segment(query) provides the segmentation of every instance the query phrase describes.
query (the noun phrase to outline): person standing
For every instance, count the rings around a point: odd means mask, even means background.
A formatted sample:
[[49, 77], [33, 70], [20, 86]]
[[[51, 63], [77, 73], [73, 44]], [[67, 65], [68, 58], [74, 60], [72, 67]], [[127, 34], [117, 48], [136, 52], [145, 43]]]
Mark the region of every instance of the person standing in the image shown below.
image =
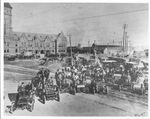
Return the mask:
[[55, 74], [55, 79], [58, 87], [60, 90], [60, 83], [58, 75], [59, 75], [59, 70], [58, 68]]

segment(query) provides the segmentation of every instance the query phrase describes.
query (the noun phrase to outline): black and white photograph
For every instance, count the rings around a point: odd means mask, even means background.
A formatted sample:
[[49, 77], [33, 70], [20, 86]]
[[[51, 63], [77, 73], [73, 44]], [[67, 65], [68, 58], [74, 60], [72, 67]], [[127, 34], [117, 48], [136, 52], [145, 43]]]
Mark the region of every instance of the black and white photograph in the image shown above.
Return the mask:
[[1, 112], [4, 117], [24, 116], [25, 118], [37, 116], [49, 117], [71, 116], [75, 117], [79, 116], [102, 117], [149, 117], [149, 93], [148, 89], [149, 83], [149, 51], [148, 30], [149, 2], [138, 3], [95, 2], [49, 2], [34, 2], [23, 2], [7, 1], [3, 0], [1, 3], [2, 8], [1, 25], [2, 34], [1, 43], [2, 70], [1, 83], [1, 98], [2, 102], [1, 105], [3, 110]]

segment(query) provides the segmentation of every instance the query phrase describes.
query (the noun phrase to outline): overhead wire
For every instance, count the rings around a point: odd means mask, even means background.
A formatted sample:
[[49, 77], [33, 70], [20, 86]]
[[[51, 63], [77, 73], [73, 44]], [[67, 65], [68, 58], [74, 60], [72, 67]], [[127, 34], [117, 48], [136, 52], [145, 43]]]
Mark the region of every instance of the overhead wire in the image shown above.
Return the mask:
[[16, 28], [21, 28], [32, 27], [37, 26], [35, 27], [39, 26], [44, 25], [54, 24], [55, 23], [56, 24], [64, 22], [68, 22], [82, 20], [91, 19], [95, 18], [106, 17], [115, 15], [119, 15], [123, 14], [132, 13], [143, 11], [147, 11], [149, 9], [139, 9], [137, 10], [128, 11], [124, 12], [112, 13], [100, 15], [95, 16], [85, 17], [73, 19], [59, 21], [55, 21], [50, 23], [46, 23], [40, 24], [30, 25], [19, 27], [13, 27]]
[[[49, 10], [46, 10], [34, 15], [22, 18], [19, 18], [22, 20], [16, 20], [16, 22], [12, 22], [12, 23], [16, 23], [21, 22], [27, 19], [37, 16], [42, 14], [42, 15], [50, 11], [52, 9], [47, 9]], [[60, 7], [56, 7], [58, 8], [53, 9], [53, 11], [59, 9], [60, 9]]]

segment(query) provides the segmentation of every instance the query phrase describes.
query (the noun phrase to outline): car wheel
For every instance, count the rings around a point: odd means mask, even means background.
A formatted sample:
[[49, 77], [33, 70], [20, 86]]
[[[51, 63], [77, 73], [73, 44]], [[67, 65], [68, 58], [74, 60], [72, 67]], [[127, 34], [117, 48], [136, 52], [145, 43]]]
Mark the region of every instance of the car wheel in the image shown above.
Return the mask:
[[43, 104], [45, 104], [46, 98], [43, 94], [42, 98]]
[[89, 93], [89, 87], [86, 88], [86, 93]]
[[109, 88], [110, 87], [106, 86], [106, 93], [108, 96], [109, 92]]
[[94, 86], [92, 88], [92, 93], [95, 94], [96, 90]]
[[74, 96], [76, 94], [76, 90], [77, 89], [73, 88], [72, 93]]
[[31, 113], [33, 111], [34, 107], [35, 100], [33, 98], [31, 108]]
[[121, 91], [121, 85], [118, 84], [118, 90]]
[[142, 84], [141, 85], [141, 95], [145, 94], [144, 93], [144, 88]]
[[11, 104], [10, 113], [13, 113], [15, 109], [15, 103], [13, 103]]
[[25, 106], [23, 106], [22, 109], [23, 110], [27, 107]]

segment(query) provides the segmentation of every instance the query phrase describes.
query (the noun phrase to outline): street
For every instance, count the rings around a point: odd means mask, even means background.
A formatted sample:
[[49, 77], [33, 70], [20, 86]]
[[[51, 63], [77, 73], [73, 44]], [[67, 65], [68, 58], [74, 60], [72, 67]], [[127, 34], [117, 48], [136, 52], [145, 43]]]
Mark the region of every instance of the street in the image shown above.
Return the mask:
[[[8, 113], [8, 108], [5, 107], [10, 106], [11, 102], [8, 98], [8, 93], [12, 93], [17, 92], [18, 81], [21, 80], [30, 80], [35, 74], [36, 76], [37, 69], [31, 69], [18, 66], [14, 65], [5, 65], [4, 67], [5, 71], [4, 92], [5, 97], [4, 98], [4, 104], [5, 108], [4, 115], [13, 116], [26, 116], [24, 115], [33, 116], [147, 116], [148, 114], [148, 98], [146, 95], [142, 96], [138, 94], [134, 94], [124, 91], [118, 92], [117, 90], [113, 90], [113, 88], [110, 92], [109, 95], [101, 94], [92, 94], [76, 93], [76, 95], [72, 95], [68, 93], [61, 93], [60, 96], [60, 103], [55, 100], [46, 101], [46, 104], [43, 104], [39, 101], [37, 96], [35, 99], [34, 109], [32, 113], [27, 110], [15, 110], [13, 114]], [[52, 72], [51, 75], [55, 75]], [[7, 88], [10, 87], [12, 88]]]

